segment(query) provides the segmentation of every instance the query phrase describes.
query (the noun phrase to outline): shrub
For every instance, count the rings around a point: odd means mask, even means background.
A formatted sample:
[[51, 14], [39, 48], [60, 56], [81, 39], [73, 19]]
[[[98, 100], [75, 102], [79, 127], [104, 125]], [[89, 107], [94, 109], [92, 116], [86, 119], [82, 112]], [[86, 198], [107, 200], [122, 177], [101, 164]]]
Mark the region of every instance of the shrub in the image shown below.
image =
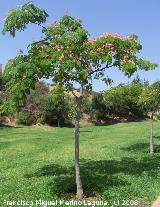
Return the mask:
[[57, 123], [58, 126], [61, 126], [64, 121], [64, 120], [68, 115], [69, 106], [63, 88], [59, 86], [57, 86], [48, 96], [47, 95], [43, 101], [42, 107], [44, 112], [45, 120], [48, 124], [53, 124]]
[[34, 115], [28, 113], [22, 112], [18, 115], [18, 123], [20, 124], [27, 125], [31, 125], [36, 123], [36, 117], [35, 119]]

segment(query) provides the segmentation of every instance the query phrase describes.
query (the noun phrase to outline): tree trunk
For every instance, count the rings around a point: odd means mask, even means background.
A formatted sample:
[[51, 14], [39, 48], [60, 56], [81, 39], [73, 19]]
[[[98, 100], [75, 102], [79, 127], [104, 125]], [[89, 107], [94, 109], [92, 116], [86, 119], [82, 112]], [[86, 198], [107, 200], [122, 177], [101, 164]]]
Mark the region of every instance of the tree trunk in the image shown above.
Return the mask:
[[153, 154], [154, 152], [154, 141], [153, 128], [153, 113], [152, 111], [150, 118], [151, 123], [150, 134], [150, 153]]
[[18, 110], [15, 114], [15, 126], [18, 126], [19, 122], [18, 116], [19, 118], [19, 114]]
[[79, 97], [76, 97], [77, 107], [76, 105], [76, 110], [75, 127], [75, 167], [76, 179], [77, 191], [77, 195], [76, 195], [78, 199], [82, 199], [83, 197], [83, 191], [81, 179], [80, 172], [79, 154], [79, 125], [81, 113], [82, 98], [83, 94], [83, 89], [81, 86], [81, 90], [80, 95]]
[[58, 127], [61, 127], [61, 119], [56, 120], [58, 121]]

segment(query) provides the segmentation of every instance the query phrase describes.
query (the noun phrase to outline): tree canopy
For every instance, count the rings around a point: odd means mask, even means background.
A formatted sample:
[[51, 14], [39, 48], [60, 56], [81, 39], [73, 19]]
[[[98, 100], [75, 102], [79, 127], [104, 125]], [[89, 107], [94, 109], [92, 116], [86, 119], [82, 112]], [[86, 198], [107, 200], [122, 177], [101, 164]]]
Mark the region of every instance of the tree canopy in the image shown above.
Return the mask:
[[[76, 83], [83, 86], [88, 89], [92, 89], [91, 79], [100, 79], [110, 84], [111, 79], [105, 73], [106, 69], [113, 67], [118, 67], [126, 75], [130, 77], [134, 72], [140, 69], [148, 70], [156, 68], [156, 64], [144, 60], [136, 54], [141, 51], [142, 47], [138, 40], [137, 36], [134, 35], [123, 37], [116, 33], [105, 33], [95, 38], [89, 39], [89, 33], [83, 27], [81, 21], [68, 15], [64, 15], [59, 22], [53, 22], [45, 30], [41, 29], [45, 36], [42, 40], [30, 44], [27, 55], [20, 54], [20, 55], [9, 61], [5, 68], [4, 76], [9, 80], [7, 84], [8, 89], [10, 92], [10, 101], [6, 103], [6, 108], [14, 108], [13, 103], [17, 103], [18, 106], [22, 104], [21, 101], [29, 92], [31, 88], [33, 89], [36, 82], [42, 78], [52, 78], [55, 83], [59, 83], [69, 89]], [[5, 22], [5, 31], [12, 31], [10, 26]], [[18, 30], [25, 27], [21, 26], [14, 30]], [[14, 23], [10, 16], [12, 24]], [[28, 6], [32, 6], [31, 2]], [[26, 14], [24, 11], [24, 17]]]
[[21, 6], [17, 9], [11, 9], [5, 21], [5, 22], [2, 33], [4, 34], [7, 32], [9, 32], [11, 36], [15, 36], [16, 31], [23, 31], [29, 23], [36, 24], [40, 25], [45, 22], [48, 15], [45, 10], [37, 7], [31, 2], [29, 2]]

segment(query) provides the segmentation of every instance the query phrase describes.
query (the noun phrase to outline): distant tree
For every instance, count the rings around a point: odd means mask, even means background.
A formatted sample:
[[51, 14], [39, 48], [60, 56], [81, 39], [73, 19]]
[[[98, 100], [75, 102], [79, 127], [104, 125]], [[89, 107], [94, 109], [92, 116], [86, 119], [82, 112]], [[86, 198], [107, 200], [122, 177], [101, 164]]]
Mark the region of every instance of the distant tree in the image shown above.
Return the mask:
[[[73, 91], [76, 101], [75, 135], [75, 166], [77, 190], [77, 198], [82, 199], [83, 195], [83, 191], [80, 173], [79, 150], [79, 124], [81, 113], [81, 109], [84, 89], [91, 90], [92, 86], [91, 79], [101, 79], [107, 83], [111, 80], [105, 75], [105, 71], [114, 66], [123, 71], [125, 75], [130, 76], [139, 69], [149, 70], [155, 68], [157, 65], [141, 59], [137, 54], [142, 48], [136, 36], [132, 35], [128, 37], [122, 37], [118, 34], [105, 33], [97, 38], [91, 39], [88, 38], [88, 31], [85, 30], [80, 20], [72, 17], [68, 15], [64, 15], [59, 22], [55, 22], [48, 27], [43, 29], [44, 38], [37, 42], [31, 44], [27, 55], [19, 56], [14, 59], [12, 65], [8, 68], [11, 72], [8, 74], [11, 78], [8, 84], [11, 96], [9, 100], [2, 109], [3, 110], [14, 107], [15, 103], [19, 106], [21, 103], [23, 98], [29, 93], [31, 88], [33, 88], [38, 79], [45, 78], [52, 78], [54, 82], [63, 85], [67, 90], [72, 90], [73, 83], [79, 85], [80, 89], [80, 93], [76, 94]], [[14, 36], [16, 30], [23, 30], [27, 23], [40, 23], [45, 21], [47, 15], [44, 10], [36, 8], [31, 4], [22, 6], [22, 8], [10, 13], [6, 20], [3, 31], [5, 32], [9, 31], [12, 36]], [[18, 18], [23, 14], [23, 18]]]
[[[30, 121], [28, 121], [28, 123], [33, 124], [38, 123], [36, 122], [41, 122], [45, 121], [43, 119], [42, 104], [45, 96], [46, 97], [47, 96], [49, 92], [49, 88], [48, 88], [47, 84], [41, 81], [35, 84], [35, 89], [31, 91], [29, 95], [27, 95], [26, 99], [20, 111], [22, 113], [26, 114], [26, 118], [28, 117]], [[21, 116], [22, 118], [22, 115]]]
[[138, 74], [137, 75], [132, 81], [132, 83], [134, 83], [138, 84], [142, 86], [147, 85], [149, 85], [149, 81], [148, 81], [144, 79], [142, 80]]
[[89, 97], [85, 98], [83, 98], [82, 108], [82, 112], [89, 115], [92, 120], [94, 119], [95, 120], [98, 122], [100, 122], [100, 121], [105, 119], [106, 117], [106, 106], [103, 99], [103, 95], [102, 92], [92, 92], [92, 93]]
[[5, 87], [5, 80], [2, 75], [1, 73], [0, 75], [0, 105], [2, 105], [7, 99], [8, 98], [8, 94]]
[[[12, 37], [16, 37], [15, 36], [16, 31], [24, 31], [29, 23], [34, 24], [36, 24], [43, 27], [43, 29], [45, 29], [41, 24], [45, 22], [48, 15], [45, 11], [46, 10], [36, 7], [32, 2], [28, 2], [17, 9], [12, 9], [10, 10], [6, 19], [4, 25], [2, 32], [4, 34], [6, 34], [6, 32], [9, 32]], [[15, 115], [15, 123], [17, 126], [18, 122], [18, 118], [21, 107], [23, 104], [23, 100], [29, 92], [29, 89], [27, 93], [22, 93], [20, 93], [26, 89], [24, 89], [24, 85], [22, 82], [22, 85], [21, 90], [19, 87], [19, 91], [14, 91], [16, 87], [11, 84], [12, 80], [10, 79], [11, 77], [10, 72], [11, 71], [6, 69], [5, 72], [4, 77], [11, 83], [10, 86], [7, 84], [8, 89], [13, 86], [12, 92], [10, 91], [9, 93], [15, 92], [13, 93], [17, 94], [17, 95], [15, 95], [11, 105], [12, 105], [12, 111]], [[13, 60], [9, 60], [7, 65], [5, 67], [9, 68], [17, 64], [22, 58], [22, 53], [21, 55]], [[34, 84], [31, 83], [31, 80], [29, 84], [29, 82], [26, 84], [30, 85], [30, 88], [34, 88]], [[29, 62], [24, 68], [26, 69], [31, 66]], [[5, 111], [11, 111], [9, 106], [8, 104]], [[21, 94], [21, 101], [18, 101], [18, 100], [18, 94]], [[22, 70], [21, 72], [24, 72], [24, 69], [20, 66]], [[32, 77], [32, 81], [34, 78], [34, 82], [36, 77]], [[31, 72], [29, 76], [32, 76]], [[37, 77], [36, 81], [38, 81]]]
[[122, 84], [118, 86], [112, 88], [104, 92], [103, 97], [104, 95], [104, 101], [106, 105], [108, 111], [113, 117], [118, 116], [126, 118], [132, 117], [130, 118], [141, 118], [143, 114], [143, 111], [140, 109], [137, 96], [138, 97], [141, 93], [142, 89], [142, 85], [139, 83], [132, 82], [131, 84]]
[[103, 95], [103, 93], [101, 92], [97, 93], [99, 92], [94, 92], [92, 95], [92, 106], [91, 104], [92, 110], [92, 114], [94, 115], [92, 115], [98, 122], [105, 119], [106, 117], [106, 106], [104, 102]]
[[65, 95], [64, 90], [61, 86], [57, 86], [43, 101], [42, 107], [45, 115], [46, 119], [50, 121], [54, 119], [58, 120], [57, 121], [58, 127], [61, 127], [61, 125], [65, 118], [69, 117], [68, 116], [69, 105]]
[[157, 82], [150, 86], [151, 85], [147, 85], [144, 87], [143, 88], [141, 95], [139, 97], [139, 102], [141, 106], [141, 107], [146, 113], [150, 113], [151, 126], [150, 131], [150, 152], [151, 154], [154, 153], [154, 137], [153, 122], [153, 118], [155, 113], [159, 111], [160, 107], [160, 86], [159, 82]]

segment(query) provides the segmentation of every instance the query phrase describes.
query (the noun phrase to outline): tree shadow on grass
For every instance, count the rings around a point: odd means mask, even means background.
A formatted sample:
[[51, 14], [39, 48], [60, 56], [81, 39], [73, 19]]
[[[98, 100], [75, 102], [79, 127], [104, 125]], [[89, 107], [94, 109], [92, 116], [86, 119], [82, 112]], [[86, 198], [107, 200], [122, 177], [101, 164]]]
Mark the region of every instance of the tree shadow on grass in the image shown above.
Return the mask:
[[0, 150], [2, 150], [6, 148], [7, 148], [12, 145], [12, 142], [6, 141], [0, 141]]
[[81, 130], [78, 132], [82, 133], [86, 133], [93, 132], [92, 130]]
[[[131, 158], [124, 158], [121, 160], [105, 160], [93, 161], [83, 160], [81, 164], [81, 175], [82, 179], [83, 187], [85, 191], [85, 194], [90, 194], [94, 192], [98, 192], [98, 194], [102, 194], [107, 189], [114, 186], [117, 187], [128, 186], [132, 184], [125, 180], [125, 175], [141, 176], [144, 171], [148, 177], [150, 176], [156, 179], [157, 173], [160, 167], [160, 156], [148, 157], [138, 160]], [[49, 176], [53, 176], [53, 182], [49, 183], [49, 187], [51, 194], [59, 196], [59, 197], [66, 196], [69, 194], [75, 194], [76, 192], [75, 176], [74, 171], [74, 167], [69, 167], [67, 168], [63, 166], [52, 164], [54, 165], [47, 165], [39, 169], [35, 173], [25, 175], [25, 177], [29, 179], [33, 177]], [[118, 175], [119, 173], [123, 173], [123, 180]]]
[[68, 172], [67, 168], [64, 167], [56, 164], [51, 164], [53, 165], [46, 165], [36, 171], [37, 172], [25, 174], [25, 177], [28, 178], [36, 177], [49, 176], [58, 176], [63, 174], [67, 174]]
[[160, 136], [154, 136], [155, 139], [160, 139]]
[[[149, 143], [138, 143], [134, 144], [130, 146], [123, 148], [120, 149], [123, 150], [130, 152], [135, 151], [139, 152], [138, 151], [145, 153], [149, 153]], [[154, 149], [155, 153], [159, 153], [160, 151], [160, 146], [158, 145], [154, 145], [155, 151]]]
[[13, 128], [24, 128], [21, 126], [17, 126], [7, 125], [0, 123], [0, 129]]
[[126, 118], [122, 117], [120, 118], [119, 116], [119, 119], [107, 118], [101, 121], [97, 121], [91, 122], [96, 126], [104, 126], [113, 125], [121, 123], [128, 123], [141, 122], [145, 120], [145, 118], [143, 117], [139, 118], [127, 117]]

